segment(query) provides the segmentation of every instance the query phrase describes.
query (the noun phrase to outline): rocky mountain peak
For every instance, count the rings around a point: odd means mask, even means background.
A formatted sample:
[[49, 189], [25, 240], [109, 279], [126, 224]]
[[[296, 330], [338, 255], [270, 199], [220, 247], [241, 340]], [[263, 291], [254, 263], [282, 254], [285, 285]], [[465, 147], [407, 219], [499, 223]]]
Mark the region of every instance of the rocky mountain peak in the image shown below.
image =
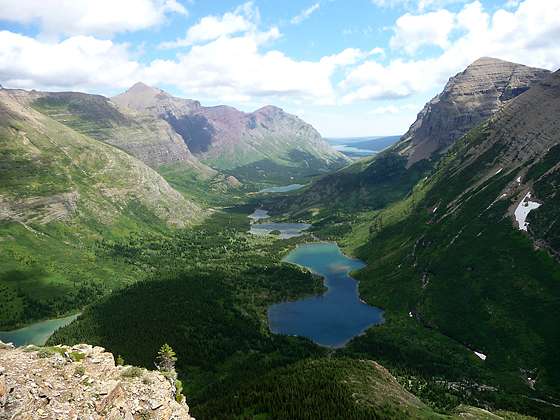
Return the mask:
[[127, 89], [125, 93], [127, 93], [130, 95], [149, 95], [153, 96], [160, 95], [169, 96], [169, 94], [163, 90], [159, 88], [153, 87], [148, 85], [143, 82], [137, 82]]
[[200, 103], [194, 100], [179, 98], [173, 96], [161, 89], [149, 86], [142, 82], [138, 82], [126, 91], [112, 98], [113, 102], [120, 106], [134, 110], [144, 112], [148, 112], [159, 117], [166, 113], [181, 114], [188, 113], [200, 107]]
[[48, 347], [29, 346], [15, 349], [12, 345], [0, 342], [0, 418], [99, 419], [134, 419], [138, 418], [195, 420], [189, 415], [189, 408], [181, 398], [175, 398], [174, 388], [168, 379], [158, 372], [130, 366], [116, 366], [113, 355], [102, 348], [84, 344], [67, 347], [62, 346]]
[[462, 72], [450, 78], [443, 91], [426, 104], [415, 121], [396, 147], [400, 154], [408, 157], [408, 166], [439, 153], [445, 152], [455, 141], [499, 110], [509, 101], [527, 90], [536, 83], [544, 79], [550, 72], [544, 69], [534, 68], [490, 57], [482, 57], [471, 64]]
[[269, 115], [280, 114], [284, 113], [283, 109], [272, 105], [267, 105], [260, 108], [253, 113], [256, 114], [265, 114]]

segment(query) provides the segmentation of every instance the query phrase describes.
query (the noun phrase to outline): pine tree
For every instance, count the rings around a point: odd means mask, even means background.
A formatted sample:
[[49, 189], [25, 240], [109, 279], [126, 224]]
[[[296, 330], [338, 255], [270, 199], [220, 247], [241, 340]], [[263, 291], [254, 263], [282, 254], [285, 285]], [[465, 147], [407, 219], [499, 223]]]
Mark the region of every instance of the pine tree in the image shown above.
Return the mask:
[[165, 372], [172, 372], [175, 370], [176, 354], [170, 345], [166, 343], [161, 346], [158, 352], [156, 360], [156, 365], [159, 370]]

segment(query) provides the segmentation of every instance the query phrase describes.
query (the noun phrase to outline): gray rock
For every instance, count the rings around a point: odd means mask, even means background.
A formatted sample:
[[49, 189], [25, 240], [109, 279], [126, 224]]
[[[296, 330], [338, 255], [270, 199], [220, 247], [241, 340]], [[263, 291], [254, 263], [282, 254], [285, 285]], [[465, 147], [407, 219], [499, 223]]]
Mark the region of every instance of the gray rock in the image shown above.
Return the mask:
[[408, 166], [435, 154], [444, 152], [457, 140], [473, 128], [493, 115], [502, 108], [512, 99], [526, 91], [533, 85], [548, 76], [550, 71], [534, 68], [497, 59], [485, 57], [475, 61], [462, 72], [451, 78], [442, 92], [426, 104], [409, 130], [401, 139], [395, 148], [399, 153], [408, 157]]

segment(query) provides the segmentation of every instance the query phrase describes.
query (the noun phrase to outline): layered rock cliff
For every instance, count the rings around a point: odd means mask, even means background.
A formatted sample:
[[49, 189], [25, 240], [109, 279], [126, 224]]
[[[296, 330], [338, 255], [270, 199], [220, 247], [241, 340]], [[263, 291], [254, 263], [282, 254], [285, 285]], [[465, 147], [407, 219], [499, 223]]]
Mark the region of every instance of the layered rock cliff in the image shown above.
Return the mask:
[[415, 121], [396, 147], [400, 154], [407, 157], [409, 167], [416, 162], [428, 158], [435, 153], [441, 153], [447, 150], [456, 140], [473, 128], [493, 115], [512, 99], [529, 89], [536, 82], [540, 81], [548, 75], [550, 71], [530, 67], [493, 58], [484, 57], [475, 61], [462, 72], [449, 79], [443, 91], [426, 104]]
[[189, 409], [182, 396], [176, 397], [172, 385], [161, 373], [129, 366], [116, 366], [113, 355], [102, 348], [83, 344], [70, 347], [59, 346], [42, 348], [33, 346], [18, 348], [0, 342], [0, 419], [124, 419], [128, 420], [149, 418], [156, 420], [171, 419], [194, 420], [189, 414]]

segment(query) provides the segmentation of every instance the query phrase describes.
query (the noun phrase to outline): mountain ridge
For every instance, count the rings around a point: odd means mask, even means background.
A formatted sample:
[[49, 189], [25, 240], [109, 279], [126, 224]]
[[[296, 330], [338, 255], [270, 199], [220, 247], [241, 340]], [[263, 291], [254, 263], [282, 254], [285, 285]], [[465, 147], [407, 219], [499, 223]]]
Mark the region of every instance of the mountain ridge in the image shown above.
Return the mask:
[[175, 97], [160, 89], [138, 82], [125, 92], [112, 98], [113, 102], [122, 107], [131, 107], [137, 111], [149, 113], [168, 121], [183, 138], [191, 151], [204, 162], [218, 169], [230, 170], [264, 160], [278, 161], [289, 166], [300, 166], [305, 164], [306, 155], [317, 161], [319, 167], [327, 167], [341, 165], [347, 162], [345, 157], [331, 148], [314, 128], [297, 117], [287, 113], [280, 108], [268, 105], [249, 113], [244, 112], [227, 105], [204, 107], [197, 101]]

